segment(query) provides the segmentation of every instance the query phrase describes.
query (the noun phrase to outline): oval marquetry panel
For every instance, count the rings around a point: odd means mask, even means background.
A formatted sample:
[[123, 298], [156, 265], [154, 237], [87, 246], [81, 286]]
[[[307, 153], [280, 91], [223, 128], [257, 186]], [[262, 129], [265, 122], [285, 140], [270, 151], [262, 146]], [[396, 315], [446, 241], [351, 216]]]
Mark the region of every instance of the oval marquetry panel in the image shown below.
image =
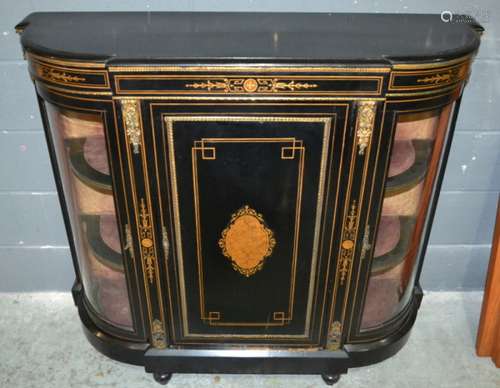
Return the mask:
[[266, 225], [261, 214], [248, 206], [245, 206], [232, 215], [229, 225], [223, 230], [219, 245], [222, 249], [224, 256], [231, 260], [234, 269], [243, 275], [248, 277], [254, 274], [262, 268], [265, 258], [270, 256], [276, 243], [272, 231]]

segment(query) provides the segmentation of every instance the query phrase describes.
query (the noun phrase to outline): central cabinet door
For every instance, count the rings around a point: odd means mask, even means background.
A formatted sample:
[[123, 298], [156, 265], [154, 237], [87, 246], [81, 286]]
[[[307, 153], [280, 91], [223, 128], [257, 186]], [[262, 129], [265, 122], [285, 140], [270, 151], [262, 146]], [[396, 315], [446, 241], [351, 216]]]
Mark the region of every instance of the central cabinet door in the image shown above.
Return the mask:
[[259, 107], [244, 104], [213, 108], [209, 113], [194, 103], [188, 115], [185, 103], [177, 112], [174, 104], [152, 103], [150, 107], [155, 145], [159, 208], [169, 240], [169, 257], [164, 260], [168, 281], [164, 295], [172, 343], [179, 344], [226, 341], [312, 346], [320, 344], [321, 330], [328, 311], [328, 296], [324, 293], [329, 258], [322, 254], [323, 236], [330, 240], [332, 224], [328, 222], [338, 194], [348, 104], [299, 106], [274, 104]]

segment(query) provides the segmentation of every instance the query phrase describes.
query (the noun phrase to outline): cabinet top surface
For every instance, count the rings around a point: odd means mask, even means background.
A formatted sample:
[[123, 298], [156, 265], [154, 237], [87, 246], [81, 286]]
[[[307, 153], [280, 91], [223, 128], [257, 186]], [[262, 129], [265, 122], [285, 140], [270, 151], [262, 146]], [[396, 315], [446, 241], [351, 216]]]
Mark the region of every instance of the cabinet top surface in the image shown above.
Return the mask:
[[85, 59], [118, 63], [136, 62], [191, 63], [226, 61], [275, 63], [297, 62], [308, 63], [385, 63], [411, 61], [432, 61], [445, 60], [469, 54], [475, 51], [479, 44], [479, 35], [473, 27], [474, 22], [443, 22], [440, 15], [406, 14], [259, 13], [103, 12], [79, 12], [75, 13], [33, 13], [26, 17], [17, 27], [22, 36], [22, 44], [25, 49], [43, 55], [48, 55], [71, 59]]

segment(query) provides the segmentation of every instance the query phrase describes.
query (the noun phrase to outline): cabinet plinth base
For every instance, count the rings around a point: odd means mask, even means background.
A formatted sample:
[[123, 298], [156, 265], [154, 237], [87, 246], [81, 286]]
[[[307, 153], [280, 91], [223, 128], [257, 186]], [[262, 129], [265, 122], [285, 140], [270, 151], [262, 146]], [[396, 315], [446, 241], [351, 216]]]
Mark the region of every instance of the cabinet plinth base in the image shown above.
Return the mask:
[[237, 348], [213, 349], [204, 348], [194, 349], [154, 349], [149, 344], [128, 341], [111, 336], [101, 331], [91, 319], [85, 308], [85, 305], [74, 288], [75, 301], [78, 307], [85, 334], [90, 343], [100, 352], [117, 361], [144, 366], [146, 371], [153, 374], [155, 380], [161, 384], [167, 384], [173, 373], [222, 373], [245, 374], [320, 374], [327, 385], [332, 385], [338, 381], [341, 374], [347, 373], [348, 369], [376, 363], [385, 360], [398, 352], [406, 343], [415, 320], [422, 295], [420, 289], [417, 287], [405, 318], [397, 331], [380, 340], [357, 344], [346, 344], [342, 349], [335, 351], [319, 350], [315, 351], [295, 350]]
[[328, 351], [302, 351], [247, 349], [242, 350], [238, 349], [233, 350], [225, 349], [149, 349], [145, 355], [145, 368], [147, 372], [166, 371], [176, 373], [215, 373], [262, 374], [337, 374], [346, 373], [350, 362], [348, 355], [345, 351], [332, 352]]

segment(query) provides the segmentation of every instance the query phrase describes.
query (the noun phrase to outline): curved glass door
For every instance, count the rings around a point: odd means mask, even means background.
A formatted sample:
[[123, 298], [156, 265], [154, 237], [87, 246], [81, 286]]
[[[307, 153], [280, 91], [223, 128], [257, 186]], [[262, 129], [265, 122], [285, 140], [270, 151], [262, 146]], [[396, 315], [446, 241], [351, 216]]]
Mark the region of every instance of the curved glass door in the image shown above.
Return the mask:
[[117, 220], [116, 215], [102, 118], [99, 113], [82, 113], [59, 108], [46, 102], [46, 109], [51, 131], [73, 235], [84, 291], [87, 299], [99, 317], [108, 322], [124, 329], [132, 329], [132, 321]]
[[425, 112], [398, 115], [385, 189], [382, 211], [375, 243], [370, 277], [365, 302], [361, 328], [364, 330], [376, 327], [396, 316], [409, 301], [411, 297], [419, 245], [444, 141], [452, 108], [452, 104], [441, 109]]

